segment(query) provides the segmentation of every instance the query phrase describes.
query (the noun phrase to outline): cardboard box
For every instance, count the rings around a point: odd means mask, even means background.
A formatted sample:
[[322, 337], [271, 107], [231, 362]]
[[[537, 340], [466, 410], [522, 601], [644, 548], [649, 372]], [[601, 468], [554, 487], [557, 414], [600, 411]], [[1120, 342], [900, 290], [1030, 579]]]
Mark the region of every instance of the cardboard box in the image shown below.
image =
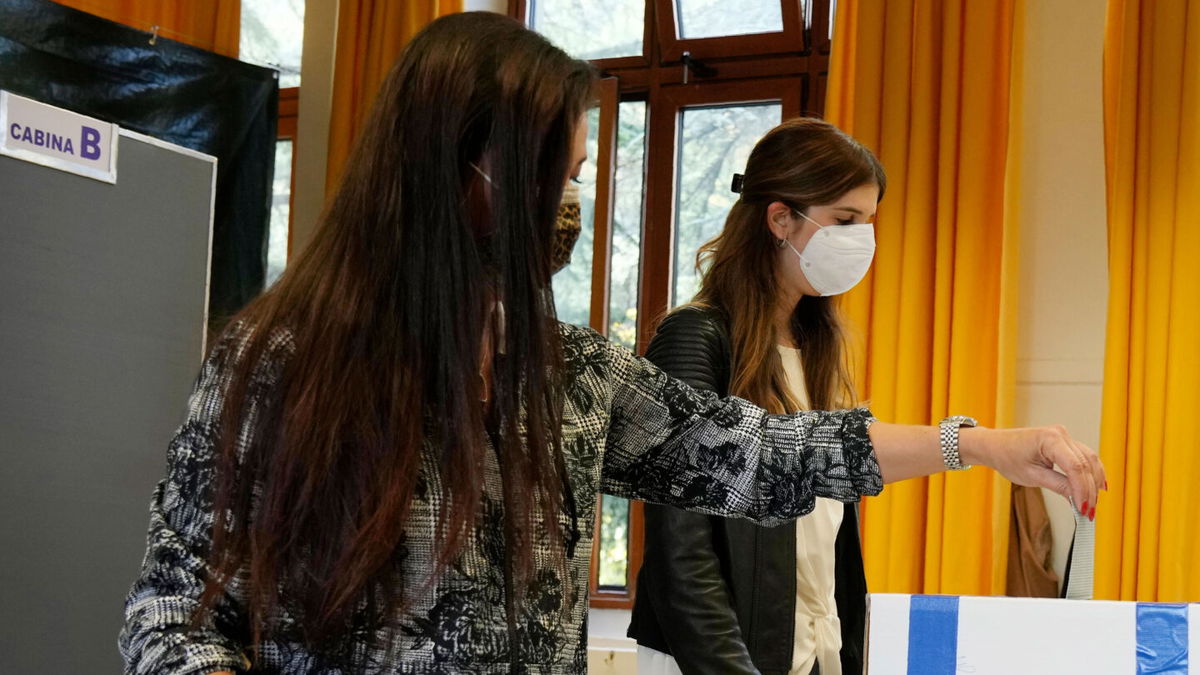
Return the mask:
[[1149, 673], [1200, 675], [1200, 605], [1017, 598], [872, 594], [869, 598], [869, 615], [866, 671], [871, 675], [1065, 675], [1075, 673], [1090, 675], [1131, 675]]

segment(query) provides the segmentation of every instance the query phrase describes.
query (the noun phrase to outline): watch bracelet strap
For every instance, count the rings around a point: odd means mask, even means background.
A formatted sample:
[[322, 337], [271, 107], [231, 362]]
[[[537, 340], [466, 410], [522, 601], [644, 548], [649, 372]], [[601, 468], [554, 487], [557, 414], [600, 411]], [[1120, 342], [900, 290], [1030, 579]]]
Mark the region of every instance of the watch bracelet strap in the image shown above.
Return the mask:
[[944, 463], [948, 470], [954, 470], [958, 471], [970, 469], [971, 465], [962, 464], [959, 448], [960, 437], [959, 432], [962, 427], [973, 427], [977, 424], [974, 419], [964, 416], [951, 416], [942, 420], [939, 424], [939, 441]]

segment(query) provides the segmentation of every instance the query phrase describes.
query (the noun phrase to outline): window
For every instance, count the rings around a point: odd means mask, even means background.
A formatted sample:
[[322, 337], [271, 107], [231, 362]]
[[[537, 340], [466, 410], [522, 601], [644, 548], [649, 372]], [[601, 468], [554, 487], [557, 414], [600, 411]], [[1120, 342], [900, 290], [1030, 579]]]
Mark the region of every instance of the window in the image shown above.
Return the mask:
[[646, 103], [641, 101], [629, 101], [619, 103], [616, 138], [616, 163], [614, 179], [615, 200], [612, 222], [609, 311], [606, 334], [614, 341], [631, 349], [636, 348], [637, 314], [643, 221], [643, 198], [645, 172], [647, 109]]
[[675, 209], [675, 265], [671, 301], [672, 306], [685, 302], [695, 294], [699, 285], [696, 267], [696, 255], [700, 246], [718, 234], [723, 226], [725, 217], [738, 196], [730, 191], [732, 174], [742, 171], [756, 141], [781, 121], [781, 106], [778, 102], [739, 105], [685, 108], [681, 114], [677, 187]]
[[[618, 0], [602, 3], [589, 0], [510, 0], [509, 11], [578, 58], [591, 59], [604, 75], [598, 111], [593, 112], [588, 154], [596, 159], [585, 202], [586, 223], [571, 266], [590, 266], [590, 274], [570, 269], [554, 278], [560, 318], [587, 324], [621, 344], [642, 352], [653, 334], [655, 322], [669, 307], [688, 301], [697, 288], [695, 260], [698, 247], [719, 232], [735, 197], [729, 190], [732, 174], [743, 170], [752, 145], [780, 120], [802, 114], [820, 114], [823, 108], [831, 35], [832, 0]], [[599, 500], [591, 585], [593, 607], [629, 607], [642, 553], [641, 505], [605, 495]]]
[[723, 0], [675, 0], [678, 37], [685, 39], [708, 38], [722, 36], [780, 32], [784, 29], [780, 2], [773, 0], [744, 0], [734, 3]]
[[279, 70], [280, 100], [271, 207], [266, 257], [267, 265], [265, 285], [269, 287], [282, 273], [287, 261], [290, 243], [291, 205], [294, 148], [299, 94], [305, 0], [241, 0], [241, 31], [239, 39], [239, 59]]
[[721, 0], [653, 0], [660, 20], [655, 28], [663, 61], [678, 61], [685, 52], [696, 58], [722, 58], [791, 54], [810, 56], [814, 46], [828, 45], [828, 30], [824, 31], [819, 39], [814, 39], [813, 24], [826, 26], [829, 21], [829, 0], [740, 0], [736, 2]]
[[239, 58], [244, 61], [273, 68], [280, 72], [280, 89], [299, 87], [303, 36], [304, 0], [242, 0], [239, 48]]
[[265, 285], [269, 287], [280, 277], [287, 263], [290, 214], [290, 199], [292, 191], [292, 155], [293, 141], [289, 139], [281, 139], [276, 142], [275, 170], [272, 186], [272, 195], [267, 248], [267, 268]]
[[[581, 325], [590, 325], [594, 242], [594, 227], [596, 200], [596, 162], [586, 162], [581, 172], [579, 189], [582, 221], [582, 227], [569, 264], [555, 275], [552, 280], [554, 291], [557, 315], [561, 321]], [[593, 109], [589, 114], [589, 131], [587, 143], [588, 158], [597, 157], [599, 109]]]
[[[530, 0], [531, 24], [558, 45], [572, 44], [576, 58], [591, 59], [602, 59], [618, 57], [639, 56], [643, 53], [645, 4], [647, 0], [608, 0], [601, 2], [586, 0], [563, 2], [556, 0]], [[604, 29], [595, 30], [599, 25]]]

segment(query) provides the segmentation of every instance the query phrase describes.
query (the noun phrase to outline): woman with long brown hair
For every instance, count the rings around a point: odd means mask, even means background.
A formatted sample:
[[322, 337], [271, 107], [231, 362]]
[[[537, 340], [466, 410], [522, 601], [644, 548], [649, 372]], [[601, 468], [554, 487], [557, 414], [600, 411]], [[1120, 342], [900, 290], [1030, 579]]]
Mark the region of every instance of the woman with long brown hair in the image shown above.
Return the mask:
[[[439, 19], [414, 38], [390, 73], [315, 239], [278, 283], [237, 317], [203, 366], [185, 422], [169, 448], [167, 475], [153, 497], [146, 559], [128, 599], [120, 644], [129, 673], [281, 672], [583, 672], [586, 668], [587, 585], [595, 498], [598, 491], [776, 524], [808, 511], [818, 496], [846, 501], [880, 491], [885, 480], [937, 471], [941, 464], [935, 429], [876, 424], [867, 409], [773, 415], [744, 401], [697, 392], [594, 333], [555, 321], [550, 282], [557, 245], [555, 224], [565, 181], [579, 171], [595, 72], [514, 21], [496, 14], [468, 13]], [[1063, 460], [1077, 452], [1063, 434], [990, 432], [962, 440], [961, 453], [1041, 485], [1053, 482], [1043, 454]], [[1090, 499], [1103, 472], [1092, 454], [1070, 469], [1071, 490]]]
[[[848, 408], [856, 405], [854, 388], [847, 370], [843, 333], [835, 296], [850, 289], [866, 274], [874, 253], [873, 218], [887, 186], [883, 168], [870, 151], [826, 121], [799, 117], [779, 125], [758, 142], [732, 189], [740, 194], [718, 236], [701, 247], [696, 264], [705, 271], [696, 297], [663, 320], [646, 356], [661, 369], [699, 389], [745, 398], [773, 413]], [[756, 673], [790, 675], [857, 673], [863, 671], [866, 585], [859, 539], [857, 505], [816, 497], [812, 512], [793, 523], [772, 527], [658, 505], [646, 505], [644, 554], [630, 632], [638, 641], [642, 675], [681, 673]], [[941, 426], [949, 436], [968, 420], [950, 417]], [[1094, 501], [1081, 507], [1085, 515], [1094, 513]], [[946, 457], [948, 469], [962, 462]]]

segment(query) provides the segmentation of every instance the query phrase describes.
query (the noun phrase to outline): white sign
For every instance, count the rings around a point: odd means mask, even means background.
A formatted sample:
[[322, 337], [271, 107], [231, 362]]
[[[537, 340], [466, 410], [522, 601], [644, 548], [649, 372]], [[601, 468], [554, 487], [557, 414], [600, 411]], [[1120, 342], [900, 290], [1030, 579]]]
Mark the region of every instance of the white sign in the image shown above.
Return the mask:
[[4, 91], [0, 91], [0, 154], [110, 183], [116, 183], [118, 126], [45, 104]]

